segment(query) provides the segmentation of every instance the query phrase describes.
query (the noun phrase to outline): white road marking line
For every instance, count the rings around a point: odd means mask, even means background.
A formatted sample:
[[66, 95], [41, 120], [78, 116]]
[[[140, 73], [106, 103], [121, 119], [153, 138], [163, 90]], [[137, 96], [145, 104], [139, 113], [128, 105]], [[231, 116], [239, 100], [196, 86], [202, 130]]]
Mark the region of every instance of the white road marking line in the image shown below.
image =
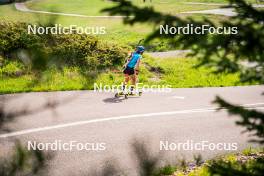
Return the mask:
[[168, 98], [177, 99], [185, 99], [185, 97], [181, 96], [173, 96]]
[[[69, 123], [62, 124], [51, 126], [42, 127], [29, 129], [3, 134], [0, 135], [0, 138], [4, 138], [22, 135], [32, 133], [50, 130], [55, 129], [64, 128], [69, 127], [82, 125], [94, 123], [109, 121], [116, 120], [126, 119], [130, 119], [140, 117], [147, 117], [165, 115], [171, 115], [180, 114], [197, 113], [210, 112], [214, 112], [218, 110], [218, 108], [205, 108], [203, 109], [197, 109], [183, 110], [164, 112], [151, 113], [141, 114], [129, 115], [112, 117], [106, 118], [96, 119], [90, 120], [80, 121]], [[260, 105], [264, 105], [264, 103], [257, 103], [253, 104], [248, 104], [240, 105], [247, 108], [248, 109], [264, 109], [264, 107], [246, 107], [249, 106]]]
[[262, 102], [258, 103], [254, 103], [248, 104], [244, 104], [241, 106], [251, 106], [264, 105], [264, 103], [260, 103]]

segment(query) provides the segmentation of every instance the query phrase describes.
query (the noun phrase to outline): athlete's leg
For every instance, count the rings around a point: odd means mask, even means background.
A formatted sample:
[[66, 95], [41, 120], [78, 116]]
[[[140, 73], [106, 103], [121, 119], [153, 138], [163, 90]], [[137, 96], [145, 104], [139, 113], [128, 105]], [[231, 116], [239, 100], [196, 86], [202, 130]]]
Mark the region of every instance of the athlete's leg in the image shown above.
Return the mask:
[[132, 83], [131, 88], [131, 89], [132, 94], [135, 88], [136, 88], [136, 84], [137, 76], [138, 75], [135, 74], [131, 75], [131, 85]]
[[125, 88], [129, 81], [130, 77], [128, 74], [124, 74], [124, 79], [123, 86], [123, 90], [125, 90]]
[[132, 76], [131, 74], [131, 79], [132, 85], [134, 85], [135, 87], [136, 83], [137, 76], [138, 75], [134, 74]]

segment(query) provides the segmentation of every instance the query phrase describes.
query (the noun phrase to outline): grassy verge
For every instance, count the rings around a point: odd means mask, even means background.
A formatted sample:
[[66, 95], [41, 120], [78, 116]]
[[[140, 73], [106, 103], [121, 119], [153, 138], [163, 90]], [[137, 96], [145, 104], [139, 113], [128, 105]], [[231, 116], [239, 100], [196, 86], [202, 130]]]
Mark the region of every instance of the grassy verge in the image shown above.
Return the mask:
[[195, 68], [198, 62], [196, 59], [190, 58], [181, 58], [173, 59], [175, 58], [161, 59], [157, 59], [147, 58], [145, 62], [154, 71], [156, 78], [151, 80], [156, 80], [156, 83], [170, 85], [175, 88], [180, 87], [215, 87], [228, 86], [243, 85], [239, 80], [239, 73], [233, 74], [227, 74], [223, 73], [219, 74], [212, 74], [213, 68], [199, 67], [201, 68]]
[[[75, 25], [85, 27], [89, 26], [92, 27], [98, 26], [102, 26], [106, 27], [106, 34], [97, 36], [108, 41], [124, 44], [132, 45], [136, 45], [140, 39], [144, 38], [153, 31], [153, 29], [158, 27], [148, 24], [138, 24], [131, 26], [123, 24], [122, 19], [86, 18], [75, 17], [55, 15], [43, 14], [30, 13], [17, 11], [14, 6], [14, 4], [0, 6], [0, 20], [9, 21], [21, 22], [34, 23], [40, 23], [44, 24], [50, 21], [66, 26]], [[112, 3], [106, 2], [101, 0], [83, 1], [75, 1], [69, 0], [61, 2], [60, 0], [51, 1], [49, 0], [43, 1], [33, 1], [27, 2], [28, 7], [33, 9], [59, 12], [66, 13], [74, 13], [88, 15], [104, 15], [106, 14], [101, 14], [100, 10], [107, 7], [112, 6]], [[153, 3], [154, 8], [159, 11], [175, 14], [180, 12], [194, 10], [203, 10], [212, 8], [216, 8], [217, 6], [192, 5], [170, 0], [169, 3], [158, 3], [160, 2]], [[191, 16], [197, 19], [201, 19], [205, 16], [197, 14], [177, 14], [183, 18], [189, 17]], [[208, 17], [217, 23], [219, 21], [228, 18], [223, 16], [209, 15]], [[155, 50], [164, 50], [164, 46], [157, 46], [162, 42], [158, 41], [150, 43], [150, 46], [154, 46]], [[137, 0], [139, 1], [134, 1], [140, 6], [142, 1]], [[168, 45], [165, 49], [169, 50]], [[147, 3], [145, 4], [148, 6], [151, 4]]]
[[[15, 62], [11, 62], [0, 67], [0, 74], [2, 75], [0, 81], [0, 93], [14, 93], [18, 92], [41, 91], [75, 90], [90, 90], [94, 88], [94, 83], [105, 85], [118, 85], [123, 81], [123, 76], [121, 72], [114, 72], [110, 70], [104, 72], [91, 75], [83, 74], [83, 69], [76, 67], [65, 67], [59, 70], [55, 68], [50, 68], [39, 75], [38, 76], [28, 72], [23, 71], [20, 65]], [[248, 85], [250, 83], [239, 83], [239, 74], [218, 74], [216, 75], [212, 73], [212, 68], [204, 68], [206, 67], [197, 68], [193, 67], [198, 63], [196, 59], [186, 58], [174, 58], [162, 59], [147, 57], [146, 56], [140, 68], [139, 82], [148, 85], [170, 85], [174, 88], [204, 87], [206, 87]], [[24, 74], [20, 73], [24, 72]]]
[[159, 176], [163, 175], [184, 176], [202, 176], [225, 175], [256, 175], [261, 174], [261, 171], [263, 171], [264, 161], [263, 163], [264, 157], [264, 148], [251, 149], [253, 148], [247, 148], [240, 153], [230, 154], [214, 158], [214, 159], [203, 162], [204, 161], [198, 161], [200, 162], [195, 161], [191, 162], [187, 162], [183, 165], [172, 166], [170, 165], [161, 168], [156, 175]]

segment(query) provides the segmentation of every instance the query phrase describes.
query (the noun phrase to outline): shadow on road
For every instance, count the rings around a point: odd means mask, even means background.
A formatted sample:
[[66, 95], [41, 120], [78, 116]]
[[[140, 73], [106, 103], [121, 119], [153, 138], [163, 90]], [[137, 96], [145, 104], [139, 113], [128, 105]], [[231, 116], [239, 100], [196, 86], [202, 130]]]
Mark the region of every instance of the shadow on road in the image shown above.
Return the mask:
[[[120, 103], [124, 101], [125, 100], [127, 100], [123, 97], [118, 97], [120, 98], [112, 97], [110, 98], [103, 99], [103, 102], [108, 103]], [[134, 96], [134, 97], [133, 96], [129, 96], [128, 99], [133, 98], [139, 98], [138, 96]]]
[[124, 99], [125, 101], [125, 98], [121, 98], [111, 97], [113, 98], [109, 98], [103, 99], [103, 102], [108, 103], [121, 103]]

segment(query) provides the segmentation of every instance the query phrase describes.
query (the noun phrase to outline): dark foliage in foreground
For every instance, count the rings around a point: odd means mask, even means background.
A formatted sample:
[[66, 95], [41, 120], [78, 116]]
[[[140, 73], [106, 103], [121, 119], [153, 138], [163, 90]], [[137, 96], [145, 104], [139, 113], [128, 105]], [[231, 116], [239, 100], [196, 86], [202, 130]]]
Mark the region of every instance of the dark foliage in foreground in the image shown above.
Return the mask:
[[[248, 4], [243, 0], [230, 0], [230, 5], [235, 8], [237, 15], [233, 17], [228, 21], [222, 21], [220, 26], [238, 27], [238, 34], [233, 35], [211, 34], [207, 33], [203, 35], [198, 35], [194, 34], [190, 35], [185, 35], [181, 34], [175, 35], [161, 35], [159, 29], [156, 30], [148, 36], [147, 42], [149, 42], [153, 39], [158, 38], [167, 38], [172, 43], [179, 45], [184, 49], [191, 48], [194, 52], [191, 54], [199, 58], [200, 62], [199, 66], [203, 65], [216, 68], [216, 72], [236, 72], [241, 71], [241, 81], [251, 81], [253, 82], [257, 80], [261, 83], [264, 83], [264, 11], [253, 8], [252, 5]], [[158, 25], [160, 24], [172, 26], [184, 26], [188, 24], [194, 24], [194, 26], [199, 26], [206, 24], [216, 27], [214, 23], [208, 19], [204, 19], [203, 21], [198, 21], [191, 18], [185, 19], [167, 14], [163, 14], [155, 11], [152, 7], [138, 7], [134, 5], [129, 1], [121, 0], [116, 6], [103, 10], [104, 12], [108, 12], [112, 15], [124, 15], [128, 16], [124, 19], [124, 23], [132, 25], [136, 23], [153, 23]], [[230, 104], [219, 98], [218, 97], [214, 103], [218, 103], [221, 108], [227, 108], [231, 114], [240, 115], [243, 120], [237, 123], [240, 125], [246, 126], [248, 130], [252, 131], [254, 130], [258, 132], [254, 133], [261, 138], [260, 142], [263, 142], [264, 134], [264, 114], [255, 110], [248, 110], [242, 107]]]
[[51, 158], [47, 155], [46, 155], [42, 152], [37, 150], [35, 151], [29, 151], [23, 147], [20, 143], [16, 143], [15, 150], [10, 158], [0, 158], [0, 175], [3, 176], [24, 176], [43, 175], [47, 175], [47, 161]]
[[[193, 53], [190, 55], [198, 57], [200, 61], [198, 67], [203, 65], [215, 68], [215, 72], [241, 72], [241, 81], [259, 81], [260, 83], [264, 83], [264, 11], [255, 8], [243, 0], [229, 0], [230, 6], [235, 8], [237, 14], [228, 21], [222, 21], [219, 26], [238, 27], [238, 34], [232, 35], [212, 35], [207, 33], [202, 35], [197, 35], [193, 34], [187, 35], [182, 35], [160, 34], [160, 29], [158, 28], [147, 38], [146, 42], [150, 42], [154, 39], [167, 39], [171, 44], [178, 45], [183, 49], [192, 49]], [[214, 27], [218, 26], [213, 22], [206, 18], [201, 21], [197, 21], [192, 18], [183, 19], [177, 16], [157, 12], [151, 7], [138, 7], [132, 4], [130, 1], [120, 0], [115, 7], [102, 10], [113, 15], [127, 15], [123, 22], [126, 24], [132, 25], [136, 23], [149, 23], [171, 27], [176, 26], [185, 26], [188, 24], [192, 24], [195, 26], [200, 26], [206, 24]], [[253, 140], [255, 142], [264, 143], [264, 113], [256, 110], [250, 109], [229, 103], [219, 97], [217, 97], [214, 103], [218, 104], [220, 109], [227, 109], [230, 114], [234, 115], [238, 115], [242, 118], [236, 124], [246, 127], [247, 131], [253, 132], [253, 134], [258, 138]], [[211, 175], [262, 175], [264, 166], [263, 162], [263, 158], [256, 160], [250, 170], [245, 169], [245, 165], [240, 166], [243, 168], [238, 168], [225, 162], [215, 163], [209, 168]]]

